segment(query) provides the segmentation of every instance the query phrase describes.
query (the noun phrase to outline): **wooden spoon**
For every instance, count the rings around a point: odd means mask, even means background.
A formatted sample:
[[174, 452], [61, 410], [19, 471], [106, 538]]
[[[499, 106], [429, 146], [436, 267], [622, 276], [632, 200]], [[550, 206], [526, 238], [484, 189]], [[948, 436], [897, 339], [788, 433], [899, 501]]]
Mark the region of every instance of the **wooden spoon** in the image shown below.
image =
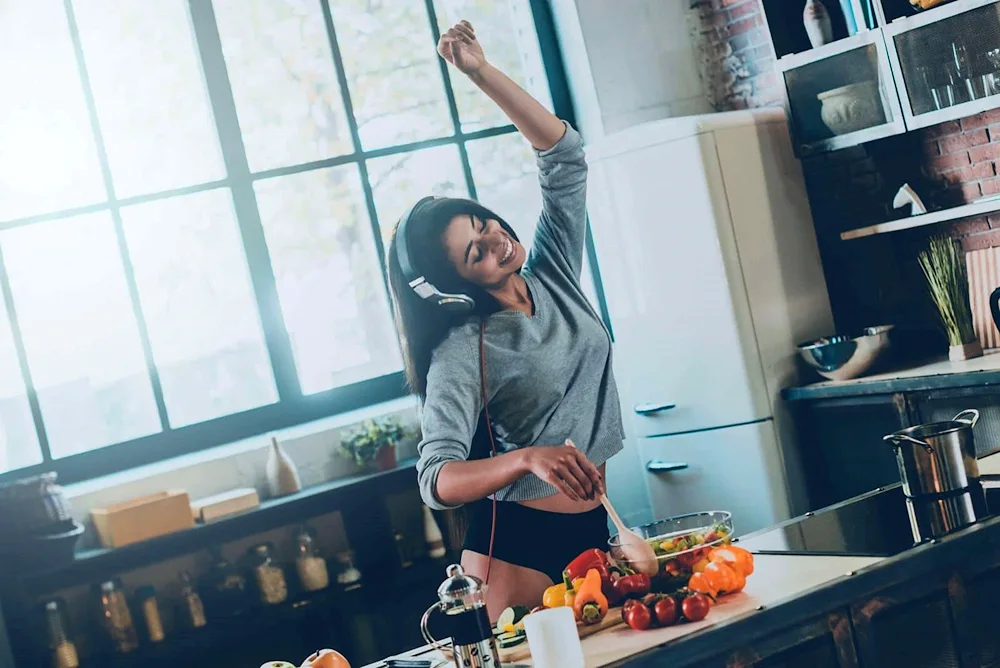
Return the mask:
[[[656, 575], [659, 569], [659, 565], [652, 547], [638, 534], [625, 525], [611, 503], [606, 494], [602, 493], [599, 498], [619, 532], [619, 545], [622, 553], [636, 571], [652, 576]], [[566, 439], [565, 444], [571, 447], [576, 447], [572, 440]]]
[[657, 574], [659, 566], [653, 548], [638, 534], [625, 525], [611, 503], [606, 494], [600, 494], [600, 500], [618, 531], [620, 549], [625, 557], [636, 571], [652, 576]]

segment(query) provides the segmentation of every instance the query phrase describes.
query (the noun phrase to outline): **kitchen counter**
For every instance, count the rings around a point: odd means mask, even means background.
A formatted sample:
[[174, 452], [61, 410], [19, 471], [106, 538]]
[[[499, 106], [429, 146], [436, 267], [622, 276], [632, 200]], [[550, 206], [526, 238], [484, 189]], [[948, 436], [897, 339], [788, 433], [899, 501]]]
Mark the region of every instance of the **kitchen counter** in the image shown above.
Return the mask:
[[796, 401], [863, 396], [870, 395], [1000, 385], [1000, 350], [993, 350], [979, 358], [954, 363], [945, 358], [846, 381], [825, 381], [783, 390], [782, 397], [788, 401]]
[[[755, 560], [755, 574], [748, 579], [746, 590], [738, 594], [724, 598], [703, 621], [641, 632], [632, 630], [623, 624], [582, 640], [587, 668], [620, 665], [631, 657], [676, 642], [685, 637], [735, 622], [752, 614], [760, 608], [773, 606], [822, 585], [842, 578], [878, 562], [881, 558], [759, 555]], [[425, 659], [443, 659], [439, 653], [425, 647], [409, 652], [404, 656]], [[517, 665], [533, 666], [531, 659], [523, 659]], [[385, 667], [383, 662], [372, 664], [368, 668]]]
[[[815, 554], [756, 554], [756, 569], [743, 593], [723, 598], [703, 622], [641, 632], [620, 626], [583, 640], [587, 668], [610, 666], [658, 666], [669, 660], [671, 667], [772, 665], [808, 665], [814, 668], [858, 666], [897, 666], [978, 665], [965, 658], [1000, 651], [1000, 639], [987, 621], [1000, 585], [1000, 517], [992, 517], [947, 536], [904, 548], [891, 556], [831, 556]], [[869, 503], [874, 495], [895, 493], [898, 489], [889, 487], [841, 505]], [[406, 654], [422, 658], [436, 657], [427, 647]], [[764, 530], [743, 541], [749, 548], [758, 543]], [[1000, 456], [983, 460], [987, 467], [1000, 466]], [[885, 515], [885, 522], [899, 523], [897, 515]], [[799, 518], [805, 527], [812, 514]], [[532, 665], [528, 659], [517, 665]], [[368, 668], [385, 666], [378, 662]]]

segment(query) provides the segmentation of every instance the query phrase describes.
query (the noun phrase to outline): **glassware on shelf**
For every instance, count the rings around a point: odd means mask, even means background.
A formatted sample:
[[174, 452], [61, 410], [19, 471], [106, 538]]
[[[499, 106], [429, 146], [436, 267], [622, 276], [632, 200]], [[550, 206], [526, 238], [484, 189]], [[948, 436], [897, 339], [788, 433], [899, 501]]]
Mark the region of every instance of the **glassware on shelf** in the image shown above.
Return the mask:
[[413, 565], [413, 562], [409, 545], [407, 539], [401, 531], [394, 531], [394, 539], [401, 568], [408, 568]]
[[150, 642], [156, 643], [161, 642], [165, 639], [165, 634], [157, 600], [155, 587], [147, 585], [137, 589], [135, 593], [135, 597], [138, 609], [141, 611], [142, 617], [145, 623], [146, 635]]
[[46, 601], [43, 605], [49, 645], [53, 668], [78, 668], [80, 664], [75, 644], [71, 639], [67, 619], [65, 601], [60, 598], [54, 598]]
[[345, 588], [349, 590], [361, 586], [362, 574], [355, 566], [353, 562], [353, 552], [350, 550], [338, 553], [337, 558], [340, 565], [340, 571], [337, 576], [337, 582]]
[[213, 563], [205, 578], [206, 586], [204, 590], [208, 607], [208, 613], [214, 617], [235, 615], [244, 610], [247, 604], [246, 580], [242, 573], [232, 564], [224, 558], [218, 549], [212, 550]]
[[996, 48], [985, 52], [984, 57], [989, 66], [988, 73], [984, 78], [986, 79], [986, 87], [989, 94], [996, 94], [1000, 93], [1000, 48]]
[[190, 573], [183, 571], [180, 575], [181, 586], [180, 595], [180, 600], [181, 617], [185, 625], [190, 628], [201, 628], [207, 625], [207, 619], [205, 613], [203, 602], [193, 583]]
[[98, 601], [98, 609], [102, 625], [115, 651], [122, 654], [131, 652], [138, 648], [138, 639], [122, 583], [117, 577], [94, 586]]
[[272, 558], [273, 546], [269, 543], [262, 543], [250, 548], [248, 553], [251, 559], [252, 569], [262, 603], [271, 605], [280, 604], [288, 598], [288, 589], [284, 571]]
[[329, 574], [326, 562], [317, 545], [313, 531], [307, 526], [303, 525], [298, 531], [296, 535], [297, 554], [296, 559], [296, 568], [300, 584], [303, 590], [311, 592], [325, 589], [329, 584]]

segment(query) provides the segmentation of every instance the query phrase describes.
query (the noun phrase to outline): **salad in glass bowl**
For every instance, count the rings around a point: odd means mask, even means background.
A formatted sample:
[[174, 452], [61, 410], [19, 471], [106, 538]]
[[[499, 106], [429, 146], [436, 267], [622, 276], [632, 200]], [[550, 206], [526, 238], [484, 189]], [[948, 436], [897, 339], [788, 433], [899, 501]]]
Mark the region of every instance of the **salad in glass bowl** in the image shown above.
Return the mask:
[[[710, 549], [730, 543], [733, 535], [732, 513], [725, 511], [708, 511], [683, 515], [658, 521], [633, 529], [652, 546], [658, 565], [658, 573], [652, 578], [654, 590], [668, 592], [677, 589], [673, 585], [683, 586], [694, 572], [702, 569], [696, 568], [703, 559], [706, 563]], [[619, 536], [615, 535], [609, 541], [611, 559], [620, 565], [635, 570], [622, 551]]]

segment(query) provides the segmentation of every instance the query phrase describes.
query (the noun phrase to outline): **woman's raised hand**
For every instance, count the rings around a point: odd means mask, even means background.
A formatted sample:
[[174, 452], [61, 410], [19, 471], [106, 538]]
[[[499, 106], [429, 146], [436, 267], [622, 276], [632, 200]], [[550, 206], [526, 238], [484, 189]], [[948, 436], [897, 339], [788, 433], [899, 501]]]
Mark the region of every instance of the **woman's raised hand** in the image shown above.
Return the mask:
[[484, 52], [476, 37], [473, 27], [468, 21], [463, 20], [441, 35], [437, 48], [439, 55], [466, 75], [472, 75], [479, 71], [487, 62]]

